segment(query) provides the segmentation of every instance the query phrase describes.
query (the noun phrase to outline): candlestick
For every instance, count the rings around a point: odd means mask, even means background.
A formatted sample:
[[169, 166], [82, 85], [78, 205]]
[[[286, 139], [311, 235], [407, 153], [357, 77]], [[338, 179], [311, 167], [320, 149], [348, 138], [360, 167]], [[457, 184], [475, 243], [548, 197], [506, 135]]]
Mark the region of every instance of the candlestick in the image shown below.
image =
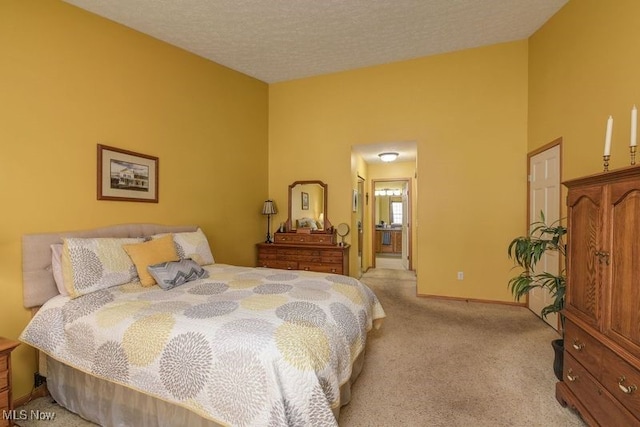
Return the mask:
[[610, 155], [604, 155], [603, 158], [604, 168], [604, 172], [608, 172], [609, 170], [609, 165]]
[[635, 160], [636, 155], [636, 151], [637, 147], [634, 145], [632, 146], [630, 146], [630, 153], [631, 161], [631, 165], [635, 165], [636, 163], [636, 158]]
[[613, 120], [612, 116], [610, 115], [607, 121], [607, 123], [605, 139], [604, 156], [608, 156], [610, 155], [611, 143], [612, 132]]
[[631, 111], [631, 127], [630, 146], [634, 148], [637, 144], [637, 109], [635, 105], [634, 105]]

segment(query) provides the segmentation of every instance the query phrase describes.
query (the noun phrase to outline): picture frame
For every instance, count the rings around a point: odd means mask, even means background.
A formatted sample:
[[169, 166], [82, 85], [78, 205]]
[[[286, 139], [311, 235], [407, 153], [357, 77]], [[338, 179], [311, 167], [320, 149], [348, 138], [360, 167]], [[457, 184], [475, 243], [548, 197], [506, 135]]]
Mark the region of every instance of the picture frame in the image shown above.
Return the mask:
[[97, 144], [97, 200], [103, 200], [145, 202], [150, 203], [158, 203], [159, 199], [159, 161], [158, 157], [138, 153], [101, 144]]
[[309, 194], [305, 192], [301, 192], [301, 209], [304, 210], [309, 210]]
[[357, 212], [358, 208], [358, 193], [356, 189], [352, 190], [352, 212]]

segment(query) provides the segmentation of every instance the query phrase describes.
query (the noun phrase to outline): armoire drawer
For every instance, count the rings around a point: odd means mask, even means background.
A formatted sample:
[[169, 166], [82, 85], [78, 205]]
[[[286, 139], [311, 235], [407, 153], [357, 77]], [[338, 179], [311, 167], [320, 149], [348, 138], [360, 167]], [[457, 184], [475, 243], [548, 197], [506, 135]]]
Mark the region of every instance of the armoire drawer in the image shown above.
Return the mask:
[[587, 372], [583, 366], [579, 363], [569, 354], [565, 353], [564, 364], [564, 379], [565, 383], [591, 415], [598, 420], [601, 426], [638, 426], [638, 420], [615, 399], [596, 379]]
[[611, 393], [617, 399], [630, 411], [637, 417], [640, 418], [640, 372], [611, 351], [608, 350], [604, 352], [601, 377], [601, 382]]
[[565, 351], [569, 353], [580, 363], [592, 373], [599, 372], [601, 364], [604, 348], [603, 344], [592, 336], [569, 320], [567, 320], [565, 326], [565, 332], [564, 343]]

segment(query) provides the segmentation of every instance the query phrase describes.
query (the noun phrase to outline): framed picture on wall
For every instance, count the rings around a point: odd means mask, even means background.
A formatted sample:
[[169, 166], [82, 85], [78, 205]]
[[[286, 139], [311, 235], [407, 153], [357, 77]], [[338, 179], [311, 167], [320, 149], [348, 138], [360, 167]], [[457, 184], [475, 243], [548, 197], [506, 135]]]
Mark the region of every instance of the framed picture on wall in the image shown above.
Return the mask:
[[134, 152], [103, 145], [98, 143], [97, 148], [97, 200], [132, 201], [158, 203], [158, 178], [159, 158]]
[[301, 192], [301, 206], [302, 210], [308, 210], [309, 208], [309, 194], [305, 192]]

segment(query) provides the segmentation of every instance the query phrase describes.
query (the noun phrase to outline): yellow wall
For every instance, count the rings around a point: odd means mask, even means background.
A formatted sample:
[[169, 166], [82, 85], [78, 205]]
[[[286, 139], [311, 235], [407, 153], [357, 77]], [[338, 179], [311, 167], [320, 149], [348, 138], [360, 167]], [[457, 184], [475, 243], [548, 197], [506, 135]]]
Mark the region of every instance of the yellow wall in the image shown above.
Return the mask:
[[602, 157], [607, 116], [612, 115], [614, 119], [610, 170], [629, 165], [630, 111], [634, 104], [640, 106], [640, 27], [637, 20], [640, 15], [640, 3], [636, 0], [620, 0], [603, 2], [599, 0], [572, 0], [529, 39], [529, 151], [537, 148], [559, 137], [563, 138], [563, 179], [601, 172], [603, 165]]
[[[268, 85], [59, 1], [3, 0], [0, 4], [0, 196], [3, 218], [0, 227], [0, 289], [3, 305], [0, 314], [0, 335], [16, 339], [30, 317], [22, 305], [21, 236], [26, 233], [89, 228], [128, 222], [201, 225], [208, 236], [217, 261], [255, 266], [254, 244], [264, 237], [265, 220], [260, 214], [262, 203], [267, 197], [267, 129]], [[159, 157], [159, 204], [104, 201], [96, 201], [96, 143], [101, 143]], [[22, 344], [13, 354], [14, 397], [21, 398], [30, 392], [35, 369], [34, 352]]]
[[[286, 203], [288, 185], [295, 180], [320, 179], [329, 185], [329, 217], [333, 224], [352, 221], [351, 192], [355, 187], [351, 149], [353, 145], [391, 141], [416, 141], [418, 145], [417, 173], [420, 184], [417, 193], [418, 211], [415, 219], [419, 256], [413, 261], [418, 273], [418, 290], [419, 294], [506, 301], [513, 301], [506, 284], [511, 274], [512, 263], [506, 258], [506, 249], [512, 237], [522, 233], [526, 218], [527, 87], [527, 40], [270, 85], [269, 106], [269, 195], [280, 204]], [[465, 271], [465, 281], [456, 281], [456, 271]]]

